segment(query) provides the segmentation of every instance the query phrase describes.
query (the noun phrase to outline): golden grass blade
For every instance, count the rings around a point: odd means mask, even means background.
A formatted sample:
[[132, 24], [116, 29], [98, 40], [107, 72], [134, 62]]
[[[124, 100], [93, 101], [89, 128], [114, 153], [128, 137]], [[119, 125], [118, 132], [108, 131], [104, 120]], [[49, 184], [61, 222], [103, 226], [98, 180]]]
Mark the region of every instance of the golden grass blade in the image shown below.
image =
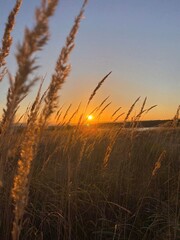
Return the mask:
[[113, 123], [115, 123], [119, 118], [125, 114], [124, 112], [120, 114], [113, 120]]
[[132, 128], [137, 127], [139, 123], [140, 119], [142, 115], [146, 110], [144, 110], [145, 105], [147, 100], [147, 97], [145, 97], [145, 98], [142, 105], [140, 110], [138, 114], [134, 117], [132, 121], [133, 123], [132, 124]]
[[[35, 78], [28, 83], [28, 76], [33, 73], [37, 66], [35, 66], [35, 58], [33, 58], [33, 54], [37, 51], [42, 49], [42, 48], [46, 43], [49, 38], [49, 19], [54, 13], [54, 11], [58, 3], [58, 0], [54, 0], [46, 1], [42, 0], [40, 7], [36, 9], [36, 23], [32, 31], [27, 28], [25, 30], [23, 43], [18, 45], [18, 52], [16, 56], [18, 67], [15, 78], [12, 82], [11, 86], [8, 91], [6, 108], [3, 113], [1, 124], [0, 147], [0, 181], [2, 181], [3, 175], [3, 170], [6, 164], [7, 160], [9, 145], [10, 140], [9, 135], [11, 135], [11, 129], [14, 122], [15, 115], [19, 106], [19, 104], [28, 93], [31, 87], [39, 78]], [[5, 140], [6, 144], [3, 144]]]
[[118, 111], [123, 107], [119, 107], [118, 109], [114, 111], [114, 112], [111, 116], [112, 119], [116, 114], [117, 112], [118, 114]]
[[139, 101], [140, 97], [138, 97], [132, 105], [129, 110], [124, 120], [124, 122], [125, 124], [128, 119], [135, 106], [138, 101]]
[[2, 71], [0, 73], [0, 83], [2, 81], [7, 72], [7, 69], [4, 67]]
[[180, 104], [177, 109], [176, 113], [173, 119], [172, 124], [174, 128], [178, 126], [179, 122], [180, 108]]
[[105, 81], [112, 72], [113, 71], [110, 72], [101, 80], [93, 91], [89, 98], [86, 108], [86, 110], [92, 100], [96, 94], [96, 93]]
[[63, 113], [63, 111], [60, 111], [56, 120], [56, 124], [57, 122], [59, 125], [58, 121], [59, 123], [59, 120]]
[[10, 124], [13, 122], [13, 117], [17, 107], [22, 100], [24, 96], [28, 93], [30, 89], [39, 78], [35, 78], [28, 82], [29, 75], [33, 73], [38, 67], [35, 63], [36, 63], [36, 57], [33, 58], [33, 54], [38, 51], [42, 49], [42, 48], [47, 42], [49, 38], [49, 19], [54, 13], [56, 7], [58, 3], [58, 0], [54, 0], [46, 1], [42, 0], [40, 7], [36, 9], [36, 23], [33, 29], [31, 30], [27, 28], [25, 30], [23, 43], [18, 45], [18, 51], [16, 55], [17, 65], [18, 63], [18, 68], [13, 85], [9, 90], [7, 98], [7, 106], [4, 112], [3, 118], [2, 122], [4, 123], [9, 120]]
[[68, 121], [67, 124], [68, 126], [70, 124], [72, 120], [76, 115], [78, 113], [81, 106], [81, 103], [80, 103], [77, 108], [71, 116]]
[[100, 112], [97, 117], [98, 119], [103, 113], [109, 106], [112, 102], [109, 102]]
[[55, 72], [52, 76], [51, 82], [49, 86], [49, 89], [47, 95], [45, 99], [45, 104], [41, 118], [41, 124], [44, 124], [53, 112], [54, 112], [58, 105], [58, 93], [68, 76], [71, 70], [71, 66], [68, 62], [69, 57], [75, 45], [74, 41], [79, 28], [80, 23], [84, 13], [85, 7], [87, 3], [87, 0], [85, 0], [79, 14], [76, 18], [74, 22], [74, 24], [66, 40], [65, 46], [62, 49], [56, 64], [55, 71]]
[[42, 84], [41, 82], [37, 95], [33, 104], [32, 104], [28, 118], [27, 125], [24, 133], [23, 140], [20, 153], [20, 156], [18, 160], [18, 166], [16, 176], [15, 174], [12, 190], [11, 192], [14, 203], [14, 219], [12, 233], [12, 239], [15, 240], [19, 239], [20, 234], [22, 225], [22, 219], [24, 214], [25, 208], [27, 204], [29, 191], [29, 183], [30, 179], [29, 176], [33, 159], [34, 157], [35, 152], [35, 148], [37, 141], [36, 141], [39, 133], [39, 129], [37, 123], [37, 118], [41, 103], [40, 93], [41, 91]]
[[140, 112], [140, 113], [143, 112], [147, 99], [147, 97], [145, 97], [145, 98], [142, 105]]
[[[16, 17], [20, 9], [22, 2], [22, 0], [17, 0], [13, 8], [8, 17], [8, 18], [5, 29], [2, 41], [2, 46], [0, 50], [0, 68], [6, 64], [5, 58], [9, 55], [10, 49], [11, 46], [13, 41], [13, 36], [12, 38], [11, 33], [14, 27], [15, 23]], [[3, 78], [0, 78], [0, 82], [2, 79]]]
[[137, 119], [140, 119], [141, 116], [144, 111], [144, 109], [147, 99], [147, 98], [146, 96], [141, 107], [140, 111], [135, 118], [135, 119], [139, 120]]
[[56, 113], [55, 119], [58, 120], [59, 115], [61, 112], [64, 106], [63, 104], [61, 107], [59, 107], [58, 111]]
[[154, 108], [158, 106], [159, 105], [154, 105], [152, 106], [146, 110], [146, 114], [147, 113]]
[[72, 104], [70, 104], [67, 109], [63, 117], [63, 120], [64, 122], [72, 106]]
[[100, 105], [93, 109], [93, 111], [88, 115], [91, 115], [99, 110], [109, 98], [109, 96], [107, 97], [99, 104]]
[[164, 150], [160, 155], [158, 159], [155, 164], [154, 168], [152, 172], [152, 176], [155, 176], [160, 168], [161, 168], [161, 163], [164, 159], [166, 156], [166, 150]]

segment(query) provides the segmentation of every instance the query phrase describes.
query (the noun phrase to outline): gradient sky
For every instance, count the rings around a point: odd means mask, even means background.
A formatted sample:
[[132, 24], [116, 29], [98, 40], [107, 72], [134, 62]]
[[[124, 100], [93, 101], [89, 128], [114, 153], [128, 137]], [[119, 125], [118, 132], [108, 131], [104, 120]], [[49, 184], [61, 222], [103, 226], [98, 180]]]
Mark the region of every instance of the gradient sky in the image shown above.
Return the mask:
[[[61, 92], [60, 104], [67, 106], [73, 102], [74, 109], [81, 101], [86, 102], [90, 94], [97, 84], [111, 69], [112, 73], [99, 91], [92, 103], [92, 108], [97, 105], [106, 97], [110, 95], [111, 106], [105, 115], [110, 111], [112, 112], [121, 105], [124, 112], [126, 111], [138, 96], [144, 97], [148, 97], [147, 107], [156, 104], [159, 106], [145, 117], [147, 119], [163, 119], [172, 118], [180, 102], [180, 0], [175, 0], [171, 1], [167, 0], [152, 0], [148, 1], [142, 0], [90, 0], [85, 13], [85, 18], [82, 22], [76, 40], [76, 46], [71, 56], [72, 72]], [[40, 75], [47, 74], [44, 89], [48, 86], [49, 80], [59, 53], [65, 41], [65, 39], [82, 4], [82, 0], [61, 0], [55, 15], [51, 20], [50, 24], [51, 28], [51, 39], [43, 52], [38, 53], [38, 62], [41, 66], [38, 73]], [[35, 6], [39, 4], [40, 0], [24, 0], [23, 5], [17, 18], [16, 26], [13, 33], [14, 41], [10, 56], [8, 58], [8, 65], [10, 72], [15, 73], [16, 68], [16, 64], [14, 56], [17, 42], [22, 40], [24, 27], [33, 25], [33, 19]], [[0, 3], [0, 36], [2, 37], [5, 22], [9, 12], [16, 0], [2, 0]], [[1, 86], [0, 105], [2, 109], [6, 101], [7, 80], [5, 79]], [[35, 94], [35, 90], [28, 96], [23, 103], [23, 110], [32, 99]], [[109, 119], [104, 116], [104, 120]]]

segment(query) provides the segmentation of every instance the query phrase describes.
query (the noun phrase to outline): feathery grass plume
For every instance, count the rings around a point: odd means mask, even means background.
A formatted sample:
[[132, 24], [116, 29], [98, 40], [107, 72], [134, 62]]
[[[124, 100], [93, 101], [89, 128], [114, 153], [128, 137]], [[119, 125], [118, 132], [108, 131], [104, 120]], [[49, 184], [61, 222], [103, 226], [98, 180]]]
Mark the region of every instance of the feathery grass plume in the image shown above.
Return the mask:
[[144, 109], [147, 99], [147, 97], [145, 97], [145, 98], [142, 105], [140, 110], [136, 117], [135, 116], [135, 121], [138, 121], [141, 117], [141, 116], [145, 110]]
[[154, 105], [152, 106], [146, 110], [146, 114], [147, 113], [154, 108], [158, 106], [159, 105]]
[[157, 172], [161, 167], [161, 163], [164, 159], [166, 155], [166, 151], [164, 150], [160, 155], [158, 159], [155, 164], [154, 168], [152, 172], [152, 176], [154, 176], [158, 173]]
[[80, 103], [77, 108], [73, 113], [69, 119], [67, 123], [67, 125], [71, 123], [72, 120], [76, 115], [78, 113], [81, 106], [81, 103]]
[[112, 137], [110, 134], [110, 142], [107, 148], [103, 162], [104, 169], [105, 168], [108, 166], [109, 159], [115, 144], [118, 137], [123, 128], [124, 126], [125, 128], [126, 121], [128, 120], [129, 116], [134, 108], [134, 107], [139, 100], [140, 98], [139, 96], [132, 105], [129, 110], [124, 120], [124, 121], [123, 127], [120, 127], [115, 133], [112, 133]]
[[107, 97], [101, 102], [97, 108], [97, 111], [100, 109], [109, 98], [109, 96]]
[[56, 123], [60, 124], [58, 123], [59, 121], [59, 120], [63, 113], [63, 109], [64, 105], [62, 105], [57, 112], [55, 119], [56, 119]]
[[[6, 63], [5, 58], [9, 55], [11, 44], [12, 46], [13, 39], [11, 35], [11, 33], [14, 27], [15, 23], [16, 17], [20, 9], [22, 2], [22, 0], [17, 0], [13, 8], [8, 17], [8, 18], [5, 29], [2, 41], [2, 46], [0, 50], [0, 68], [6, 65]], [[0, 76], [0, 81], [2, 80], [6, 71], [6, 68], [4, 68], [1, 73]]]
[[61, 107], [59, 107], [58, 111], [56, 113], [55, 119], [58, 120], [60, 113], [61, 113], [64, 106], [63, 104]]
[[[4, 111], [1, 124], [0, 149], [1, 149], [0, 154], [0, 181], [2, 181], [2, 177], [4, 166], [6, 162], [9, 145], [10, 138], [8, 136], [10, 135], [11, 127], [14, 121], [14, 117], [20, 103], [28, 93], [30, 89], [39, 78], [35, 78], [28, 82], [28, 77], [32, 72], [39, 67], [35, 65], [36, 59], [37, 58], [33, 57], [34, 53], [42, 49], [42, 48], [47, 42], [49, 38], [49, 19], [54, 13], [56, 7], [59, 1], [57, 0], [42, 0], [40, 7], [36, 9], [36, 23], [33, 29], [31, 30], [27, 28], [25, 30], [23, 43], [18, 45], [18, 52], [16, 55], [17, 65], [18, 63], [18, 69], [14, 80], [12, 83], [12, 79], [10, 79], [11, 85], [8, 91], [6, 109], [2, 110]], [[6, 142], [6, 144], [3, 143]]]
[[4, 67], [2, 71], [0, 73], [0, 83], [6, 74], [7, 72], [7, 71], [6, 67]]
[[104, 82], [112, 72], [111, 70], [105, 77], [101, 80], [93, 91], [88, 100], [86, 108], [86, 110], [92, 100], [96, 94], [96, 93], [102, 85]]
[[78, 130], [80, 126], [82, 126], [84, 122], [83, 117], [84, 119], [84, 113], [82, 113], [79, 118], [78, 121], [76, 129]]
[[110, 141], [110, 142], [106, 150], [105, 155], [103, 161], [103, 167], [106, 169], [108, 165], [110, 156], [114, 147], [115, 144], [118, 136], [120, 132], [121, 129], [120, 127], [120, 130], [116, 131], [117, 132], [112, 132], [110, 136], [109, 135]]
[[66, 110], [65, 114], [64, 115], [62, 120], [65, 121], [66, 118], [72, 106], [72, 104], [70, 104]]
[[158, 106], [156, 105], [154, 105], [148, 108], [149, 109], [144, 109], [145, 103], [143, 103], [143, 104], [140, 111], [138, 115], [136, 116], [135, 117], [134, 121], [139, 121], [143, 113], [146, 114], [151, 110], [156, 107]]
[[140, 97], [138, 97], [132, 105], [129, 110], [124, 120], [124, 122], [125, 124], [128, 119], [135, 106], [138, 101], [139, 101]]
[[141, 108], [140, 112], [133, 118], [134, 125], [137, 121], [139, 121], [143, 113], [146, 114], [151, 110], [157, 106], [158, 105], [155, 105], [151, 106], [151, 107], [147, 109]]
[[68, 76], [71, 70], [71, 65], [68, 63], [69, 57], [75, 45], [75, 38], [79, 28], [80, 23], [84, 13], [86, 4], [87, 4], [87, 0], [85, 0], [79, 14], [75, 19], [74, 24], [66, 40], [65, 46], [62, 49], [58, 59], [56, 63], [55, 72], [52, 76], [48, 91], [45, 100], [45, 104], [42, 113], [41, 120], [41, 125], [45, 125], [46, 122], [52, 113], [54, 112], [58, 105], [58, 93]]
[[104, 104], [109, 98], [109, 96], [105, 98], [99, 105], [100, 106], [98, 106], [92, 110], [92, 113], [91, 111], [90, 115], [98, 111]]
[[115, 123], [119, 118], [125, 114], [124, 112], [120, 114], [113, 120], [113, 123]]
[[179, 122], [180, 106], [180, 104], [178, 107], [175, 115], [172, 122], [172, 125], [174, 128], [178, 126]]
[[119, 110], [123, 107], [120, 107], [116, 109], [111, 116], [112, 119], [116, 114], [117, 112], [118, 114]]
[[35, 78], [28, 81], [29, 75], [33, 73], [38, 67], [35, 63], [36, 63], [36, 57], [33, 57], [34, 53], [42, 49], [42, 48], [47, 42], [49, 38], [49, 19], [54, 13], [56, 7], [58, 3], [58, 0], [52, 0], [48, 1], [46, 0], [42, 0], [40, 7], [36, 9], [36, 23], [33, 29], [31, 30], [27, 28], [25, 30], [23, 43], [18, 45], [18, 51], [16, 55], [17, 65], [18, 63], [18, 69], [13, 83], [9, 90], [7, 98], [7, 106], [5, 110], [3, 115], [2, 124], [4, 124], [7, 120], [11, 122], [13, 121], [14, 113], [16, 111], [17, 107], [24, 97], [26, 96], [30, 89], [39, 78]]
[[83, 158], [83, 156], [85, 152], [88, 139], [89, 138], [85, 137], [84, 136], [83, 141], [81, 144], [81, 148], [79, 154], [77, 165], [77, 169], [78, 169], [80, 165]]
[[42, 103], [42, 98], [40, 98], [40, 94], [41, 86], [40, 87], [38, 93], [34, 102], [32, 105], [29, 116], [28, 117], [27, 125], [24, 134], [23, 141], [21, 147], [20, 156], [18, 162], [17, 174], [15, 175], [12, 190], [11, 192], [13, 201], [14, 201], [14, 217], [12, 233], [12, 239], [15, 240], [19, 239], [23, 217], [26, 205], [27, 205], [29, 189], [29, 180], [30, 182], [29, 176], [33, 159], [35, 150], [36, 140], [38, 135], [39, 129], [37, 123], [37, 118], [40, 107], [41, 101]]
[[141, 114], [144, 110], [144, 109], [147, 99], [147, 98], [146, 96], [141, 107], [140, 112]]
[[146, 109], [142, 108], [144, 109], [141, 108], [141, 110], [135, 117], [133, 121], [134, 121], [134, 125], [136, 122], [138, 125], [138, 122], [140, 119], [143, 113], [146, 114], [151, 110], [156, 107], [158, 106], [156, 105], [151, 106], [150, 108]]
[[142, 105], [140, 110], [138, 114], [135, 116], [134, 117], [132, 120], [132, 126], [131, 127], [133, 128], [138, 127], [139, 122], [142, 115], [146, 110], [144, 110], [145, 105], [147, 100], [147, 97], [145, 97], [145, 98]]
[[97, 117], [100, 117], [102, 114], [108, 107], [112, 102], [109, 102], [100, 112]]
[[60, 121], [59, 120], [63, 113], [63, 111], [60, 111], [56, 120], [56, 124], [57, 122], [59, 126], [60, 125]]

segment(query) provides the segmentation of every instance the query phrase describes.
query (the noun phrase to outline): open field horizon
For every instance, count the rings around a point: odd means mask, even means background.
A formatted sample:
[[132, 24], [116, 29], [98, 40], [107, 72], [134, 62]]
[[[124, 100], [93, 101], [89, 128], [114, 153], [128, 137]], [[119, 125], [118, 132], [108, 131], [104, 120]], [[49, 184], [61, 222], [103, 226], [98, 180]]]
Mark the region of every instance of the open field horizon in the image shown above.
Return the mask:
[[139, 0], [114, 1], [102, 0], [42, 0], [36, 1], [8, 0], [0, 2], [0, 35], [1, 39], [0, 54], [0, 213], [0, 240], [149, 240], [180, 240], [180, 234], [180, 80], [179, 64], [180, 60], [180, 1], [153, 0], [149, 1]]

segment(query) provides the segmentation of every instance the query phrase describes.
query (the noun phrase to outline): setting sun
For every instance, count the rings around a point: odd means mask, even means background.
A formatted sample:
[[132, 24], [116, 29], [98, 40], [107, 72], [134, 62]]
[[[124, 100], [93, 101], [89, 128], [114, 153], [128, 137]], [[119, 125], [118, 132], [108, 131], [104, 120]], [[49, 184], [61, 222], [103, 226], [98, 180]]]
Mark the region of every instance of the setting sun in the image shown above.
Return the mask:
[[87, 118], [88, 121], [92, 121], [94, 119], [93, 115], [88, 115]]

